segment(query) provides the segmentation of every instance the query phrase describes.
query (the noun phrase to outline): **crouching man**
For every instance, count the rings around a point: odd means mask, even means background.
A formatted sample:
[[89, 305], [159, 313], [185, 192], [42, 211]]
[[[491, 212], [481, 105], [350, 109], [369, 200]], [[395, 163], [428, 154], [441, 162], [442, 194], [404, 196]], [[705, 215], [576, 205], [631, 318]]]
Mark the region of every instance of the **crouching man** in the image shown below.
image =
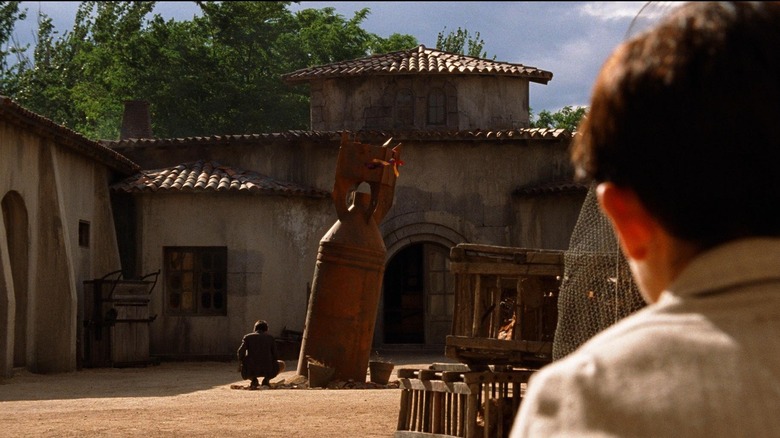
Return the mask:
[[268, 333], [268, 325], [266, 321], [262, 320], [258, 320], [254, 325], [254, 331], [244, 336], [238, 351], [239, 370], [243, 379], [247, 379], [251, 380], [250, 389], [258, 389], [258, 378], [263, 376], [262, 386], [270, 388], [270, 380], [275, 377], [281, 372], [284, 371], [285, 363], [278, 359], [278, 353], [274, 337]]

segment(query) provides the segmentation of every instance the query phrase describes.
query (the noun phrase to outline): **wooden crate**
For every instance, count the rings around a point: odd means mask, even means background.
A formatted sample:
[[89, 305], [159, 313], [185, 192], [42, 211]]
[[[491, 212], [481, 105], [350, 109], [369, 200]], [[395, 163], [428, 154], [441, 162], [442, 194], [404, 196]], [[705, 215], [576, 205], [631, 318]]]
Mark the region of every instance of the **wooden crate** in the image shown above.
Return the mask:
[[468, 367], [453, 371], [438, 370], [433, 366], [426, 370], [404, 369], [398, 370], [399, 383], [402, 391], [397, 429], [394, 438], [451, 437], [474, 438], [479, 437], [508, 437], [516, 413], [520, 405], [528, 379], [533, 370], [490, 370], [479, 372], [469, 371]]
[[518, 367], [539, 366], [552, 360], [552, 343], [557, 322], [557, 305], [558, 291], [564, 268], [563, 251], [541, 250], [469, 244], [460, 244], [451, 249], [450, 268], [456, 279], [455, 306], [451, 335], [446, 338], [445, 356], [473, 366], [475, 370], [488, 365], [509, 365]]

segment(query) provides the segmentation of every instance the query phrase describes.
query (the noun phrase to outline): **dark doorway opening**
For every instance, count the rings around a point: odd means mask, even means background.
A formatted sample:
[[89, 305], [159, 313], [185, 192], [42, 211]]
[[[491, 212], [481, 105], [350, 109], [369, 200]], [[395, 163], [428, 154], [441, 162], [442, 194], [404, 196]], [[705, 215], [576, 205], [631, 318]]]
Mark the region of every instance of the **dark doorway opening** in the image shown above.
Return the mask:
[[385, 270], [383, 286], [384, 306], [383, 318], [384, 322], [384, 344], [420, 344], [425, 343], [424, 282], [423, 274], [424, 262], [423, 244], [415, 244], [403, 249], [390, 260]]

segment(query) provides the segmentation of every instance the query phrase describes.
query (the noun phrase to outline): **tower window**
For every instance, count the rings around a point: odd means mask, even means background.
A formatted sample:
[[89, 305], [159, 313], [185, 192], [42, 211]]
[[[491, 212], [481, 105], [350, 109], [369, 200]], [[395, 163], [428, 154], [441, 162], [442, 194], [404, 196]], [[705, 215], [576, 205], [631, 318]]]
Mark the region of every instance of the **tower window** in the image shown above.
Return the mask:
[[444, 92], [439, 88], [433, 88], [428, 95], [428, 102], [427, 121], [428, 125], [446, 125], [446, 109]]

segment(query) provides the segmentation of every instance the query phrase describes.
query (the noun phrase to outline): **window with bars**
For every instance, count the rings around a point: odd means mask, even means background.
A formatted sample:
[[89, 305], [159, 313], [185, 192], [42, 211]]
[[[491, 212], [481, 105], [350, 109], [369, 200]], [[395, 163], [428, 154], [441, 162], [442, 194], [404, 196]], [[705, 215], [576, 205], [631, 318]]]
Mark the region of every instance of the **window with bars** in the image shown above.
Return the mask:
[[166, 294], [166, 310], [168, 314], [183, 315], [226, 315], [226, 309], [227, 287], [226, 283], [227, 271], [227, 247], [164, 247], [164, 258]]

